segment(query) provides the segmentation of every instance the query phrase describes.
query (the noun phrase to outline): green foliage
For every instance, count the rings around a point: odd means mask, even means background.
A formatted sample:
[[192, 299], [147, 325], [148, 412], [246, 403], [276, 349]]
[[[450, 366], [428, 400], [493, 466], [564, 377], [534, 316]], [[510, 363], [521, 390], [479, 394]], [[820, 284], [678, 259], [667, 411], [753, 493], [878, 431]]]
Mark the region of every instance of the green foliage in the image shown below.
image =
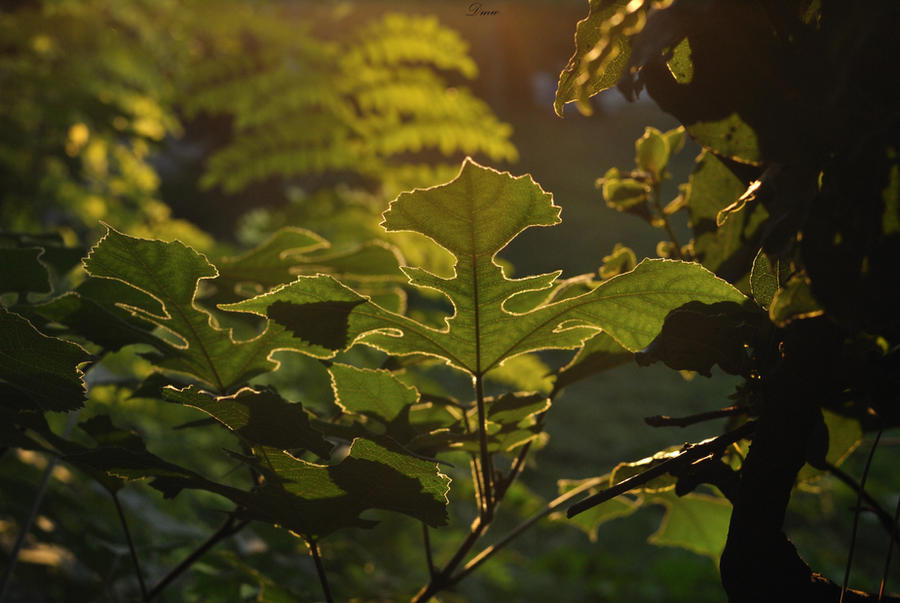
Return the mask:
[[3, 361], [0, 365], [0, 388], [3, 392], [5, 409], [49, 411], [69, 411], [80, 407], [85, 399], [81, 371], [77, 368], [79, 364], [90, 360], [90, 356], [79, 346], [56, 338], [45, 336], [37, 330], [24, 318], [0, 307], [0, 328], [2, 332], [0, 355]]
[[[456, 310], [441, 329], [431, 328], [381, 308], [328, 277], [301, 278], [287, 286], [226, 308], [267, 316], [291, 331], [298, 340], [297, 348], [327, 357], [355, 343], [365, 343], [392, 354], [426, 354], [438, 357], [476, 377], [516, 355], [547, 348], [575, 348], [601, 328], [631, 351], [645, 347], [658, 331], [667, 312], [689, 301], [742, 301], [743, 295], [696, 265], [647, 261], [628, 274], [607, 281], [585, 294], [539, 306], [521, 314], [504, 310], [504, 303], [517, 294], [551, 288], [560, 272], [510, 280], [493, 258], [515, 236], [529, 226], [549, 226], [558, 222], [558, 207], [552, 204], [551, 197], [527, 177], [514, 178], [467, 161], [456, 179], [446, 185], [400, 195], [384, 215], [384, 227], [389, 230], [417, 230], [456, 256], [455, 275], [448, 279], [417, 268], [403, 268], [413, 285], [439, 290], [449, 298]], [[328, 338], [319, 331], [322, 321], [329, 321]]]
[[[561, 75], [555, 111], [616, 84], [629, 98], [643, 89], [684, 125], [665, 132], [649, 127], [635, 143], [634, 169], [609, 168], [598, 183], [609, 207], [635, 215], [662, 234], [657, 259], [641, 260], [622, 244], [600, 259], [598, 273], [559, 280], [562, 271], [516, 278], [500, 255], [523, 230], [560, 223], [560, 206], [528, 175], [515, 177], [466, 159], [454, 178], [449, 167], [467, 153], [511, 161], [510, 129], [457, 81], [478, 71], [461, 37], [429, 18], [393, 15], [350, 29], [339, 10], [324, 9], [298, 32], [287, 5], [231, 3], [227, 6], [122, 3], [113, 8], [81, 0], [0, 13], [5, 43], [0, 78], [22, 83], [20, 99], [0, 101], [5, 132], [0, 138], [4, 228], [30, 229], [59, 208], [66, 224], [85, 233], [101, 212], [144, 237], [165, 227], [163, 240], [127, 235], [111, 227], [85, 258], [69, 231], [51, 236], [0, 232], [0, 449], [0, 479], [10, 501], [0, 524], [0, 542], [12, 542], [8, 517], [36, 517], [42, 535], [12, 546], [10, 570], [34, 542], [57, 555], [52, 596], [153, 599], [192, 564], [196, 579], [173, 596], [279, 600], [314, 599], [312, 567], [298, 573], [293, 556], [307, 550], [326, 599], [333, 600], [326, 573], [342, 575], [340, 598], [394, 596], [422, 579], [415, 602], [449, 591], [541, 518], [568, 522], [599, 542], [608, 522], [653, 506], [665, 508], [652, 544], [681, 547], [717, 561], [729, 600], [867, 598], [813, 573], [786, 538], [785, 512], [794, 490], [831, 492], [827, 471], [854, 488], [893, 537], [896, 530], [881, 483], [870, 489], [840, 468], [869, 432], [897, 428], [898, 323], [892, 288], [897, 252], [897, 123], [879, 120], [893, 109], [895, 84], [876, 74], [896, 54], [898, 9], [888, 4], [862, 8], [797, 0], [778, 8], [749, 3], [590, 2], [590, 15], [577, 25], [575, 54]], [[587, 479], [558, 481], [560, 496], [543, 504], [517, 480], [548, 441], [544, 423], [565, 387], [632, 361], [710, 376], [714, 366], [738, 379], [730, 406], [685, 417], [647, 417], [654, 428], [727, 419], [704, 440], [668, 445], [638, 461], [614, 463]], [[271, 234], [252, 249], [205, 255], [169, 235], [180, 233], [208, 248], [212, 241], [186, 224], [171, 221], [149, 161], [150, 144], [180, 133], [174, 115], [182, 108], [190, 120], [203, 113], [229, 116], [232, 136], [208, 161], [205, 183], [233, 191], [276, 177], [313, 190], [246, 228]], [[308, 229], [276, 223], [313, 199], [357, 209], [331, 221], [336, 245]], [[383, 214], [382, 231], [426, 240], [398, 251], [366, 222], [379, 193], [449, 181], [399, 194]], [[668, 204], [660, 196], [687, 135], [702, 146], [690, 177]], [[37, 515], [44, 489], [30, 502], [38, 468], [68, 486], [49, 488], [49, 516]], [[190, 533], [224, 515], [224, 523], [193, 551], [171, 535]], [[398, 551], [423, 531], [426, 561], [419, 574]], [[44, 574], [28, 574], [21, 591], [26, 597], [49, 584]], [[489, 526], [511, 531], [473, 555]], [[198, 557], [240, 531], [246, 536], [231, 549]], [[796, 76], [811, 59], [825, 63], [814, 77]], [[306, 207], [296, 212], [324, 223], [330, 212]], [[134, 539], [123, 506], [128, 500], [140, 526]], [[560, 369], [548, 350], [576, 350]], [[344, 29], [332, 39], [316, 28], [327, 23]], [[369, 572], [361, 550], [387, 568]], [[127, 553], [135, 576], [116, 569]], [[98, 511], [98, 492], [116, 513]], [[171, 31], [172, 45], [161, 44], [158, 31]], [[62, 68], [74, 74], [53, 88]], [[257, 558], [247, 549], [273, 547]]]
[[269, 351], [278, 346], [278, 333], [273, 331], [253, 340], [236, 342], [227, 331], [218, 328], [211, 315], [197, 306], [194, 300], [199, 280], [216, 278], [217, 270], [200, 254], [178, 241], [170, 243], [132, 238], [110, 229], [85, 260], [85, 268], [92, 277], [123, 282], [144, 294], [140, 300], [125, 307], [134, 317], [163, 328], [165, 334], [154, 342], [164, 357], [157, 364], [162, 369], [188, 374], [220, 392], [226, 392], [243, 383], [253, 376], [274, 368], [267, 358]]
[[[578, 24], [575, 55], [561, 75], [556, 109], [573, 100], [586, 112], [589, 97], [614, 84], [630, 99], [645, 88], [662, 109], [674, 115], [703, 149], [680, 196], [663, 208], [658, 199], [667, 159], [664, 136], [649, 129], [636, 143], [636, 169], [627, 174], [611, 167], [600, 183], [608, 204], [665, 229], [668, 238], [657, 247], [660, 255], [693, 259], [752, 296], [755, 304], [686, 304], [669, 313], [655, 341], [635, 355], [640, 364], [661, 360], [673, 368], [709, 374], [714, 365], [743, 378], [732, 407], [684, 418], [650, 417], [652, 426], [683, 425], [728, 415], [733, 432], [760, 427], [746, 455], [714, 451], [710, 458], [686, 468], [692, 447], [615, 484], [577, 506], [582, 511], [592, 500], [602, 506], [655, 483], [664, 467], [681, 499], [668, 513], [696, 523], [692, 531], [666, 527], [653, 539], [674, 542], [721, 559], [722, 581], [730, 601], [759, 600], [775, 597], [809, 600], [843, 599], [851, 591], [822, 577], [814, 588], [808, 580], [812, 571], [784, 538], [784, 512], [793, 487], [825, 469], [852, 483], [837, 467], [858, 442], [861, 424], [880, 431], [897, 426], [897, 409], [870, 396], [872, 391], [887, 392], [897, 384], [877, 367], [892, 366], [897, 330], [896, 314], [878, 302], [886, 290], [875, 284], [877, 256], [897, 258], [891, 209], [896, 202], [894, 155], [897, 128], [873, 116], [889, 106], [877, 77], [864, 78], [861, 65], [883, 65], [884, 48], [866, 41], [852, 58], [840, 40], [874, 40], [897, 24], [897, 7], [857, 10], [844, 5], [799, 1], [773, 7], [735, 1], [711, 3], [592, 3], [589, 17]], [[694, 240], [681, 247], [670, 219], [687, 208]], [[702, 484], [714, 485], [726, 496], [713, 502], [692, 491]], [[891, 532], [890, 512], [879, 509], [883, 525]], [[881, 385], [863, 385], [859, 379], [873, 379]], [[690, 511], [690, 497], [703, 504]], [[707, 442], [726, 441], [728, 433]], [[822, 64], [811, 59], [828, 55]]]
[[159, 66], [172, 60], [173, 48], [157, 23], [178, 6], [169, 2], [152, 5], [130, 0], [102, 6], [96, 2], [79, 0], [43, 7], [38, 3], [0, 14], [0, 32], [4, 48], [0, 62], [0, 85], [16, 94], [5, 95], [0, 104], [3, 127], [0, 136], [0, 180], [4, 194], [0, 200], [0, 217], [5, 229], [32, 231], [49, 225], [48, 216], [55, 213], [54, 224], [68, 226], [79, 232], [93, 231], [101, 217], [137, 234], [179, 237], [204, 246], [211, 244], [209, 237], [185, 221], [171, 218], [169, 208], [158, 199], [159, 177], [149, 160], [150, 150], [167, 136], [180, 133], [180, 126], [171, 107], [173, 88]]
[[[513, 161], [518, 154], [510, 142], [511, 128], [497, 119], [488, 107], [463, 86], [450, 87], [442, 73], [454, 73], [471, 80], [478, 72], [460, 36], [429, 17], [388, 15], [355, 31], [351, 36], [336, 42], [317, 39], [312, 30], [299, 32], [274, 6], [258, 11], [240, 2], [233, 13], [225, 16], [220, 6], [210, 10], [220, 27], [245, 35], [245, 43], [236, 43], [226, 37], [199, 57], [188, 77], [189, 111], [234, 116], [235, 139], [211, 157], [202, 183], [207, 186], [221, 185], [226, 191], [235, 191], [274, 176], [291, 177], [348, 171], [393, 191], [440, 182], [452, 176], [457, 156], [482, 154], [493, 161]], [[431, 149], [446, 159], [436, 163], [419, 159]], [[329, 26], [327, 18], [320, 25]]]

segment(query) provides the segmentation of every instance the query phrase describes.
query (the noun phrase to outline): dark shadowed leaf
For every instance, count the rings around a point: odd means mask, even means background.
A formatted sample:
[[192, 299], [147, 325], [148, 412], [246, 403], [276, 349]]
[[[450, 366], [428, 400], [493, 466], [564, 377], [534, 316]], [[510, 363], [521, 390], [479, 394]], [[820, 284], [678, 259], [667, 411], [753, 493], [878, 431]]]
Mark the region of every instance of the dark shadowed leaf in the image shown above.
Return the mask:
[[343, 349], [349, 346], [350, 313], [357, 306], [365, 302], [364, 298], [357, 301], [333, 301], [296, 304], [289, 302], [276, 301], [267, 308], [267, 317], [284, 327], [296, 337], [315, 346], [331, 350]]
[[7, 292], [25, 293], [26, 292], [49, 293], [51, 289], [47, 268], [38, 260], [43, 254], [43, 249], [34, 247], [24, 248], [6, 248], [0, 247], [0, 293]]
[[691, 302], [669, 313], [660, 333], [649, 346], [634, 356], [640, 365], [648, 365], [656, 361], [662, 361], [671, 368], [678, 370], [690, 370], [711, 377], [711, 368], [717, 364], [727, 373], [747, 376], [752, 366], [751, 349], [755, 342], [762, 341], [769, 326], [768, 318], [758, 311], [732, 302], [725, 302], [709, 305], [696, 302]]
[[85, 399], [85, 390], [81, 372], [78, 365], [91, 359], [91, 355], [78, 345], [41, 334], [25, 319], [0, 307], [0, 385], [6, 384], [15, 394], [2, 396], [2, 405], [12, 409], [51, 411], [70, 411], [81, 407]]
[[249, 388], [243, 388], [233, 395], [216, 397], [199, 390], [194, 386], [178, 389], [168, 386], [163, 391], [163, 397], [167, 400], [198, 408], [213, 417], [253, 446], [261, 445], [285, 450], [308, 449], [326, 460], [330, 455], [333, 446], [323, 438], [323, 434], [310, 426], [310, 417], [300, 404], [288, 402], [272, 390], [257, 391]]

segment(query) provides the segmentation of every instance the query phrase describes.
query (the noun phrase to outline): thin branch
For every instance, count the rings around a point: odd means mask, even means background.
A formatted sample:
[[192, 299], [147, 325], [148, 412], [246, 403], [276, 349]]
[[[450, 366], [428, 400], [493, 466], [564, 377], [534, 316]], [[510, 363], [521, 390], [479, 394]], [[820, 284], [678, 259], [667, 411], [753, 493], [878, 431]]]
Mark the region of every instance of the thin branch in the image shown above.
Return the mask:
[[427, 524], [423, 522], [422, 524], [424, 548], [425, 549], [426, 561], [429, 572], [429, 578], [432, 579], [436, 576], [436, 570], [433, 559], [429, 532]]
[[412, 603], [423, 603], [428, 600], [438, 592], [450, 585], [450, 577], [480, 537], [488, 525], [480, 514], [474, 521], [466, 538], [461, 544], [454, 555], [441, 571], [434, 576], [412, 599]]
[[323, 565], [320, 557], [316, 540], [310, 537], [307, 541], [311, 555], [314, 561], [319, 580], [327, 603], [334, 603], [334, 601]]
[[[888, 550], [886, 555], [885, 566], [882, 580], [880, 586], [878, 596], [878, 601], [881, 601], [883, 598], [888, 576], [893, 547], [894, 540], [893, 536], [889, 541]], [[892, 533], [896, 533], [898, 521], [900, 518], [900, 500], [898, 500], [893, 518]]]
[[660, 183], [656, 182], [654, 177], [654, 181], [652, 184], [654, 204], [663, 222], [666, 231], [673, 246], [673, 259], [682, 259], [681, 248], [676, 235], [663, 208], [660, 197]]
[[465, 565], [462, 570], [450, 579], [450, 585], [455, 584], [470, 574], [494, 554], [529, 528], [534, 524], [550, 514], [571, 499], [585, 491], [595, 487], [604, 482], [606, 478], [597, 478], [587, 481], [572, 490], [561, 495], [547, 504], [542, 510], [515, 528], [495, 544], [487, 547], [480, 552]]
[[671, 417], [663, 415], [657, 415], [644, 418], [644, 422], [648, 425], [654, 427], [662, 427], [669, 426], [686, 427], [698, 423], [721, 418], [742, 414], [745, 410], [737, 406], [732, 406], [700, 413], [683, 417]]
[[139, 584], [143, 602], [148, 600], [148, 593], [139, 561], [132, 537], [120, 502], [116, 491], [110, 490], [110, 494], [115, 504], [116, 509], [129, 549], [132, 562]]
[[12, 574], [18, 560], [21, 550], [24, 546], [25, 540], [36, 517], [44, 496], [54, 469], [57, 463], [56, 457], [50, 457], [45, 468], [31, 507], [25, 521], [20, 528], [17, 538], [11, 551], [9, 556], [9, 560], [3, 574], [2, 581], [0, 585], [0, 601], [4, 600], [8, 588], [11, 581]]
[[486, 504], [482, 490], [483, 485], [481, 477], [481, 470], [477, 455], [471, 452], [470, 462], [470, 466], [476, 503], [478, 509], [478, 513], [482, 514]]
[[892, 537], [892, 541], [896, 541], [900, 545], [900, 530], [896, 527], [895, 522], [890, 513], [881, 506], [878, 501], [871, 496], [868, 492], [861, 488], [859, 483], [852, 477], [841, 469], [830, 463], [826, 463], [825, 468], [833, 475], [848, 486], [856, 493], [862, 496], [863, 501], [867, 504], [868, 508], [876, 515], [884, 527]]
[[720, 454], [726, 448], [733, 443], [750, 435], [755, 430], [755, 422], [751, 421], [732, 431], [715, 438], [693, 445], [687, 445], [679, 456], [668, 459], [639, 474], [626, 479], [612, 487], [597, 493], [571, 506], [567, 512], [567, 517], [572, 517], [584, 511], [633, 489], [655, 478], [670, 472], [675, 472], [697, 460], [716, 453]]
[[483, 487], [482, 491], [484, 503], [482, 509], [486, 524], [490, 522], [494, 506], [492, 493], [493, 471], [491, 457], [487, 447], [486, 414], [483, 384], [483, 378], [479, 373], [473, 377], [478, 415], [478, 431], [480, 450], [480, 457]]
[[180, 563], [159, 580], [156, 584], [147, 594], [146, 601], [151, 601], [163, 591], [173, 581], [200, 559], [204, 554], [222, 540], [231, 536], [239, 531], [249, 524], [249, 519], [237, 523], [234, 514], [230, 515], [218, 530], [212, 534]]
[[[17, 562], [26, 538], [37, 515], [54, 469], [59, 460], [56, 456], [50, 456], [41, 478], [39, 485], [25, 521], [21, 526], [13, 547], [9, 555], [9, 559], [0, 582], [0, 601], [4, 600], [12, 578], [12, 574]], [[75, 411], [69, 415], [67, 422], [62, 433], [62, 438], [66, 437], [74, 426], [80, 411]]]
[[869, 453], [859, 485], [851, 535], [851, 541], [848, 553], [848, 557], [841, 589], [841, 593], [839, 603], [843, 603], [848, 586], [853, 557], [855, 548], [859, 516], [861, 511], [863, 494], [865, 490], [865, 485], [873, 457], [883, 431], [880, 429], [870, 449]]

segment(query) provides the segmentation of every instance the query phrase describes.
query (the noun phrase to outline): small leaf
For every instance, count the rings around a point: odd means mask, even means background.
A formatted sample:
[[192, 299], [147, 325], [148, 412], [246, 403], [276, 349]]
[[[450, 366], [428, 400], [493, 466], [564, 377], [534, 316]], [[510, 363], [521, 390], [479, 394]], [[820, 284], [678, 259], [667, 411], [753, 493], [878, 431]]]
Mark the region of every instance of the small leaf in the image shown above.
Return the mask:
[[616, 243], [612, 252], [608, 255], [603, 257], [603, 264], [598, 271], [600, 278], [607, 279], [633, 270], [637, 262], [635, 253], [629, 248], [621, 244]]
[[762, 236], [762, 224], [769, 215], [761, 204], [754, 204], [737, 219], [729, 220], [721, 226], [717, 226], [716, 219], [719, 212], [742, 195], [746, 189], [745, 182], [734, 173], [733, 168], [743, 173], [748, 169], [726, 163], [711, 153], [703, 152], [698, 157], [689, 181], [689, 188], [686, 197], [695, 238], [693, 244], [695, 257], [706, 267], [729, 281], [737, 282], [750, 270]]
[[544, 396], [537, 394], [526, 396], [507, 394], [487, 404], [487, 417], [489, 421], [500, 424], [518, 425], [524, 420], [538, 413], [546, 411], [550, 406], [550, 400]]
[[[253, 511], [271, 514], [261, 518], [310, 536], [323, 535], [341, 527], [360, 524], [356, 517], [365, 509], [379, 509], [404, 513], [434, 527], [445, 525], [448, 520], [446, 509], [450, 479], [439, 472], [436, 463], [423, 460], [387, 449], [373, 442], [359, 438], [352, 443], [349, 455], [337, 465], [327, 466], [310, 463], [273, 449], [263, 449], [264, 464], [260, 468], [273, 474], [273, 483]], [[291, 497], [284, 499], [279, 489]]]
[[[619, 463], [610, 474], [609, 484], [610, 488], [627, 479], [640, 474], [661, 463], [670, 459], [678, 457], [682, 452], [681, 447], [674, 446], [664, 450], [660, 451], [649, 457], [636, 461]], [[674, 490], [677, 478], [670, 474], [664, 474], [648, 481], [644, 484], [634, 488], [630, 492], [659, 493]]]
[[778, 289], [782, 288], [789, 278], [789, 268], [788, 263], [776, 258], [774, 266], [765, 252], [760, 248], [753, 265], [750, 281], [752, 295], [758, 304], [764, 309], [768, 309]]
[[662, 174], [669, 160], [670, 150], [667, 138], [657, 129], [652, 127], [646, 127], [644, 134], [635, 142], [635, 163], [639, 169], [652, 174], [657, 181], [661, 180]]
[[686, 136], [686, 131], [683, 125], [676, 127], [661, 134], [667, 143], [668, 147], [669, 158], [682, 150], [685, 144]]
[[659, 528], [648, 540], [657, 546], [674, 546], [687, 549], [695, 553], [709, 557], [717, 563], [726, 543], [732, 508], [728, 500], [723, 497], [691, 492], [679, 498], [672, 492], [652, 497], [651, 502], [664, 505], [667, 511]]
[[718, 212], [716, 219], [716, 223], [718, 227], [722, 227], [731, 217], [741, 213], [746, 208], [747, 204], [756, 201], [756, 193], [761, 185], [761, 180], [756, 180], [751, 183], [743, 194], [735, 201]]
[[502, 384], [522, 392], [539, 392], [545, 394], [549, 393], [553, 387], [553, 382], [550, 368], [541, 360], [537, 354], [523, 354], [506, 360], [499, 366], [491, 370], [485, 375], [485, 379], [491, 381]]
[[803, 273], [792, 276], [784, 286], [777, 291], [770, 304], [769, 313], [772, 322], [779, 326], [783, 326], [792, 321], [798, 319], [810, 318], [822, 315], [824, 311], [813, 296], [808, 277]]
[[409, 419], [410, 407], [419, 401], [419, 392], [414, 388], [406, 385], [388, 371], [356, 368], [345, 364], [334, 363], [329, 367], [335, 398], [335, 403], [348, 413], [365, 415], [377, 419], [387, 427], [388, 434], [400, 442], [406, 442], [414, 435]]
[[1, 395], [3, 407], [25, 410], [56, 411], [63, 412], [81, 408], [85, 400], [85, 388], [78, 365], [91, 359], [91, 355], [78, 345], [41, 334], [24, 318], [0, 307], [0, 385], [6, 384], [15, 390], [15, 395]]
[[693, 79], [694, 73], [694, 66], [691, 60], [691, 50], [689, 38], [684, 38], [675, 47], [672, 51], [672, 55], [666, 63], [673, 78], [680, 84], [690, 84]]
[[[840, 466], [858, 447], [861, 443], [863, 438], [862, 428], [858, 419], [843, 416], [827, 409], [823, 409], [822, 413], [827, 431], [827, 452], [824, 457], [825, 461], [834, 466]], [[822, 471], [806, 463], [797, 474], [797, 482], [809, 481], [823, 475]]]
[[610, 168], [600, 182], [603, 196], [608, 206], [619, 211], [631, 211], [646, 202], [651, 189], [649, 185], [633, 178], [623, 178], [617, 168]]

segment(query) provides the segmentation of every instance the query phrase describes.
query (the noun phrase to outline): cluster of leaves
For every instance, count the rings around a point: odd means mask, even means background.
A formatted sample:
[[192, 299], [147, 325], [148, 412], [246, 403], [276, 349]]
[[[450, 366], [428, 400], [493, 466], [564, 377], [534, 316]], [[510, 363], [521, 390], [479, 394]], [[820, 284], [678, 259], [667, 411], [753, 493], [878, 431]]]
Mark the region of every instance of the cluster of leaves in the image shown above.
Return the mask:
[[[649, 128], [636, 144], [635, 170], [609, 170], [598, 183], [609, 206], [638, 216], [667, 233], [655, 259], [639, 262], [627, 247], [617, 246], [594, 275], [560, 281], [558, 272], [512, 279], [497, 255], [524, 229], [557, 225], [561, 208], [528, 176], [513, 177], [466, 160], [457, 176], [443, 185], [400, 194], [383, 215], [383, 230], [421, 234], [454, 258], [444, 274], [379, 242], [334, 252], [323, 238], [303, 229], [284, 228], [245, 254], [213, 261], [186, 244], [129, 236], [111, 228], [87, 256], [70, 292], [65, 277], [85, 253], [53, 237], [4, 235], [0, 255], [0, 446], [21, 456], [42, 452], [93, 479], [116, 506], [135, 572], [124, 589], [152, 600], [213, 545], [250, 525], [279, 526], [306, 542], [327, 600], [332, 598], [318, 546], [343, 530], [370, 528], [395, 514], [422, 524], [429, 572], [415, 600], [424, 601], [462, 580], [530, 525], [586, 493], [566, 514], [592, 535], [602, 523], [653, 503], [669, 511], [654, 539], [718, 558], [726, 593], [732, 601], [872, 599], [812, 572], [784, 535], [784, 510], [796, 484], [837, 469], [867, 431], [897, 427], [898, 324], [890, 284], [900, 230], [895, 79], [884, 78], [899, 9], [889, 3], [864, 8], [819, 2], [702, 3], [592, 0], [590, 15], [577, 26], [575, 55], [560, 77], [556, 111], [617, 84], [629, 98], [643, 89], [685, 125], [665, 133]], [[388, 17], [355, 42], [324, 43], [276, 24], [278, 14], [252, 11], [219, 17], [245, 35], [205, 41], [188, 81], [201, 86], [194, 109], [234, 115], [236, 129], [274, 159], [254, 174], [248, 150], [228, 146], [210, 166], [210, 181], [237, 188], [257, 178], [334, 169], [399, 184], [412, 177], [405, 153], [436, 144], [449, 154], [474, 149], [511, 157], [499, 123], [488, 144], [425, 125], [478, 103], [413, 61], [471, 77], [473, 68], [457, 38], [428, 21]], [[602, 476], [560, 482], [561, 494], [520, 527], [470, 558], [532, 453], [546, 442], [543, 419], [564, 386], [632, 360], [708, 375], [715, 366], [742, 379], [731, 406], [686, 418], [650, 417], [654, 427], [728, 417], [726, 433], [618, 465]], [[175, 505], [193, 492], [226, 517], [221, 527], [171, 571], [147, 567], [147, 553], [134, 546], [120, 501], [141, 479]], [[197, 461], [154, 452], [149, 440], [95, 403], [104, 386], [189, 421], [165, 437], [190, 441], [214, 428], [221, 453]], [[469, 466], [476, 518], [444, 564], [434, 562], [428, 531], [450, 523], [449, 500], [469, 486], [457, 466]], [[677, 199], [663, 205], [660, 190], [687, 133], [704, 148]], [[297, 596], [238, 558], [222, 557], [261, 600]], [[298, 358], [327, 376], [328, 388], [300, 387], [302, 403], [289, 396], [282, 366]], [[544, 369], [534, 352], [549, 349], [577, 350], [570, 363], [553, 373], [551, 388], [524, 373]], [[864, 488], [843, 474], [895, 539], [895, 521]], [[472, 383], [460, 394], [428, 374], [437, 364]], [[449, 314], [407, 305], [408, 294], [450, 304]], [[694, 237], [682, 246], [672, 220], [686, 211]], [[97, 589], [106, 583], [97, 570], [75, 567], [70, 572]], [[291, 58], [268, 50], [255, 26], [262, 23]], [[280, 127], [291, 119], [321, 123], [334, 137], [308, 127]], [[24, 541], [18, 541], [3, 579], [4, 590]], [[75, 150], [85, 131], [63, 126]], [[115, 359], [129, 353], [132, 365], [116, 374]], [[289, 88], [270, 105], [258, 97]], [[301, 67], [310, 79], [292, 77]]]
[[[685, 419], [649, 418], [651, 425], [678, 425], [730, 415], [729, 428], [751, 429], [753, 444], [743, 461], [721, 446], [701, 462], [691, 458], [691, 447], [676, 456], [688, 462], [664, 461], [676, 492], [683, 495], [701, 484], [714, 485], [733, 505], [721, 566], [722, 580], [730, 601], [863, 599], [867, 596], [813, 573], [783, 534], [784, 512], [793, 487], [819, 470], [829, 470], [852, 484], [865, 499], [864, 481], [858, 485], [835, 467], [857, 443], [861, 428], [880, 432], [898, 425], [896, 402], [897, 313], [889, 307], [891, 275], [887, 266], [896, 262], [898, 247], [897, 128], [892, 98], [897, 81], [877, 75], [887, 64], [881, 42], [900, 17], [895, 5], [860, 8], [841, 3], [804, 2], [718, 3], [592, 1], [590, 15], [578, 24], [575, 54], [560, 77], [556, 109], [574, 100], [586, 112], [592, 95], [616, 85], [629, 99], [646, 87], [652, 99], [682, 122], [687, 133], [703, 147], [692, 174], [676, 199], [663, 207], [658, 190], [669, 154], [678, 148], [682, 129], [662, 133], [649, 128], [636, 145], [636, 169], [626, 175], [613, 167], [598, 183], [609, 206], [638, 215], [667, 232], [658, 254], [697, 261], [749, 295], [754, 304], [689, 304], [669, 314], [658, 337], [636, 356], [639, 363], [662, 361], [672, 368], [708, 374], [713, 366], [743, 378], [731, 407]], [[644, 478], [625, 480], [577, 505], [569, 514], [588, 509], [597, 516], [626, 512], [635, 499], [609, 498], [656, 483], [657, 472], [647, 471]], [[670, 217], [687, 210], [694, 239], [680, 247]], [[617, 247], [603, 268], [613, 272], [634, 262], [629, 249]], [[891, 516], [868, 498], [892, 539], [896, 533]]]
[[[492, 521], [498, 504], [522, 469], [533, 443], [540, 443], [543, 419], [561, 385], [549, 395], [525, 391], [485, 396], [485, 380], [540, 349], [573, 349], [594, 338], [624, 354], [645, 348], [660, 331], [667, 313], [687, 303], [738, 303], [744, 295], [696, 263], [648, 259], [630, 272], [604, 281], [557, 282], [560, 272], [509, 279], [495, 257], [522, 229], [558, 224], [560, 207], [529, 176], [514, 177], [466, 161], [457, 177], [443, 186], [401, 194], [384, 214], [385, 230], [421, 232], [455, 256], [454, 274], [443, 277], [413, 266], [401, 269], [412, 287], [436, 289], [450, 301], [454, 310], [435, 327], [404, 314], [403, 296], [396, 293], [398, 252], [375, 244], [335, 255], [320, 237], [297, 229], [284, 230], [256, 249], [213, 266], [204, 256], [181, 243], [133, 238], [111, 229], [83, 261], [88, 278], [73, 291], [41, 303], [28, 303], [30, 283], [46, 289], [46, 271], [38, 248], [21, 247], [8, 254], [17, 274], [30, 276], [11, 290], [21, 294], [4, 310], [3, 339], [13, 347], [4, 353], [16, 359], [4, 368], [4, 445], [51, 453], [97, 479], [114, 497], [127, 481], [145, 478], [168, 499], [187, 489], [212, 493], [232, 503], [222, 538], [251, 520], [280, 526], [304, 538], [317, 558], [318, 540], [344, 528], [373, 527], [373, 520], [361, 514], [370, 508], [404, 514], [434, 528], [446, 525], [449, 479], [438, 467], [442, 457], [470, 459], [475, 477], [479, 516], [455, 555], [416, 596], [420, 601], [456, 583], [489, 556], [490, 552], [458, 567]], [[81, 372], [105, 354], [132, 345], [144, 345], [142, 355], [154, 368], [141, 382], [129, 386], [136, 395], [195, 409], [233, 434], [240, 448], [226, 451], [227, 458], [247, 467], [248, 481], [236, 484], [212, 479], [209, 471], [191, 469], [152, 453], [137, 433], [118, 427], [110, 417], [99, 413], [78, 425], [90, 439], [61, 437], [42, 420], [43, 412], [78, 410], [85, 401]], [[276, 369], [278, 351], [293, 351], [326, 362], [337, 413], [315, 399], [303, 405], [284, 399], [275, 388], [252, 384], [253, 378]], [[472, 378], [471, 398], [458, 401], [436, 384], [416, 386], [432, 358]], [[354, 366], [334, 356], [358, 345], [388, 353], [381, 369]], [[562, 372], [572, 382], [582, 362], [577, 359]], [[37, 328], [82, 342], [82, 346], [40, 332]], [[38, 356], [55, 362], [32, 362]]]

